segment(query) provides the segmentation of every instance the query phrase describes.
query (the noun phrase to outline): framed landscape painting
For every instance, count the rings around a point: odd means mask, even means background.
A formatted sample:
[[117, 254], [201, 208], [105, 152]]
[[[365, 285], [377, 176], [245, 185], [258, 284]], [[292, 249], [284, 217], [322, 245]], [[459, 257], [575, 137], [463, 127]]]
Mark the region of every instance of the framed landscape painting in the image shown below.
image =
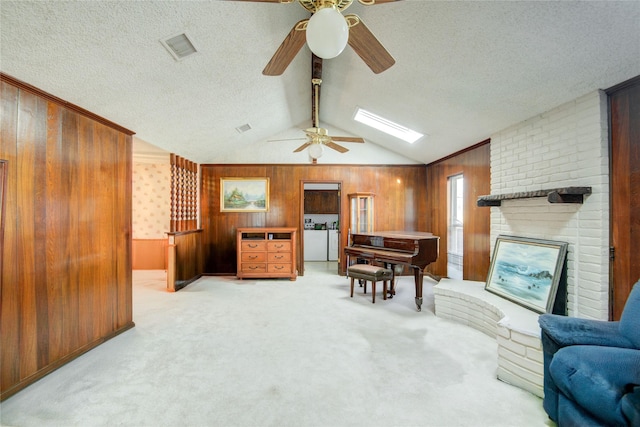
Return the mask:
[[264, 212], [268, 211], [269, 205], [269, 178], [220, 178], [220, 199], [221, 212]]
[[554, 303], [566, 256], [568, 244], [564, 242], [501, 235], [497, 238], [485, 287], [486, 290], [537, 312], [542, 313], [552, 313]]

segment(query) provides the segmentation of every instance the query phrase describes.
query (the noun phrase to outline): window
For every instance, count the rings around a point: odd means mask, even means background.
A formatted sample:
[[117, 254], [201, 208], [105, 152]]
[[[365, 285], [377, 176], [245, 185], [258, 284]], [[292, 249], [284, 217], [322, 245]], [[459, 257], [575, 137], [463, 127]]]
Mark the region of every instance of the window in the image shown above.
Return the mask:
[[447, 252], [447, 276], [454, 279], [463, 279], [463, 228], [464, 206], [463, 200], [464, 190], [463, 174], [448, 177], [448, 229]]

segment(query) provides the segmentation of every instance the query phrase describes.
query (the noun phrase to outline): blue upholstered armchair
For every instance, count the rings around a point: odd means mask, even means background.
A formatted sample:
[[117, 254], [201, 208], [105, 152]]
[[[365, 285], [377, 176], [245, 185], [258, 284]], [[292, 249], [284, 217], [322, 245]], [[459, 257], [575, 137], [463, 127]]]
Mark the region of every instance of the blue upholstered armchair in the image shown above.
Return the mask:
[[557, 422], [560, 427], [573, 426], [640, 426], [640, 280], [632, 289], [624, 308], [620, 321], [612, 322], [581, 319], [550, 314], [542, 314], [538, 320], [541, 327], [544, 362], [544, 408], [551, 419]]

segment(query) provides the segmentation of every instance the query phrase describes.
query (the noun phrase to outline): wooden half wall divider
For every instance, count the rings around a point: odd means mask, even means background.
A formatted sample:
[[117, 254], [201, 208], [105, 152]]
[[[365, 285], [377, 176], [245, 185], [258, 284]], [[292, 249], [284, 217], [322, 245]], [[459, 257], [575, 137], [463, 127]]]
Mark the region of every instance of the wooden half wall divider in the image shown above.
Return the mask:
[[197, 203], [198, 175], [198, 164], [172, 153], [170, 154], [171, 174], [171, 207], [170, 232], [197, 230], [197, 223], [198, 207]]
[[202, 229], [188, 231], [174, 232], [168, 232], [168, 254], [167, 258], [168, 262], [167, 273], [167, 290], [171, 292], [178, 291], [199, 278], [203, 275], [202, 240]]

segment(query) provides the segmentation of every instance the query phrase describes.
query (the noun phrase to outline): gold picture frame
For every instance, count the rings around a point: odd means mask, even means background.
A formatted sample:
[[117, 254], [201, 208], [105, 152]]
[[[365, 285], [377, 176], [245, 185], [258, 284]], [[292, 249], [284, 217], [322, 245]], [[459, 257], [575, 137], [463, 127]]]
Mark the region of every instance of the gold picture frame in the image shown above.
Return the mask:
[[220, 212], [267, 212], [269, 209], [269, 178], [236, 178], [224, 177], [220, 179]]

